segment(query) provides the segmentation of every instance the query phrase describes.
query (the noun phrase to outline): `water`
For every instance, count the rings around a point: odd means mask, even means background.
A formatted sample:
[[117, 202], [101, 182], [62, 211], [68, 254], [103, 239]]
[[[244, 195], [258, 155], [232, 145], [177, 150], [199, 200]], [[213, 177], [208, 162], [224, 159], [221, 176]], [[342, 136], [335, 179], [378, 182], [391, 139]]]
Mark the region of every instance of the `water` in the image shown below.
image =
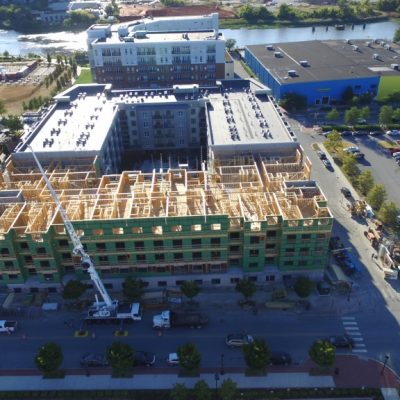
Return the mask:
[[[392, 40], [395, 31], [399, 26], [398, 22], [391, 21], [367, 24], [364, 30], [362, 25], [355, 25], [353, 30], [351, 25], [346, 25], [345, 31], [339, 31], [330, 26], [327, 31], [325, 26], [316, 27], [314, 31], [309, 27], [262, 29], [220, 29], [226, 38], [232, 38], [236, 40], [237, 46], [242, 47], [247, 44], [255, 44], [304, 41], [311, 40], [344, 39], [373, 39], [378, 38], [388, 40]], [[61, 32], [44, 34], [24, 35], [12, 30], [8, 31], [0, 30], [0, 52], [7, 50], [10, 54], [17, 55], [25, 55], [30, 52], [44, 55], [47, 53], [53, 53], [57, 51], [64, 52], [72, 52], [78, 50], [86, 50], [86, 35], [85, 31], [76, 33], [70, 32]]]

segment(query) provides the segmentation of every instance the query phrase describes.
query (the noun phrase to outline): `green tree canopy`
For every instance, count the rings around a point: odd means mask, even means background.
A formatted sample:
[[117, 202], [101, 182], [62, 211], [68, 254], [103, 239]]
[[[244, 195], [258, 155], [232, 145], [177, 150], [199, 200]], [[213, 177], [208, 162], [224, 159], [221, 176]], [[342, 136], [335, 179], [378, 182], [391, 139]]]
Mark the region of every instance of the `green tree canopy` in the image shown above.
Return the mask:
[[328, 112], [326, 116], [326, 119], [330, 121], [335, 121], [339, 119], [339, 113], [336, 108], [334, 108]]
[[365, 106], [361, 108], [360, 113], [360, 117], [364, 119], [368, 119], [370, 116], [370, 110], [369, 106]]
[[20, 117], [16, 115], [11, 115], [10, 113], [7, 117], [3, 117], [2, 122], [2, 124], [8, 128], [10, 130], [12, 134], [14, 134], [23, 129], [23, 124]]
[[85, 285], [81, 282], [77, 280], [71, 280], [67, 282], [67, 283], [64, 287], [62, 295], [64, 299], [71, 300], [75, 300], [79, 298], [86, 290], [86, 285]]
[[57, 344], [53, 342], [47, 342], [40, 348], [38, 353], [35, 358], [35, 362], [39, 370], [45, 375], [51, 374], [57, 372], [63, 360], [63, 355], [61, 347]]
[[233, 400], [237, 399], [238, 394], [237, 385], [234, 381], [229, 378], [223, 381], [220, 387], [219, 393], [221, 400]]
[[360, 172], [358, 167], [357, 165], [357, 161], [354, 155], [350, 154], [346, 154], [343, 156], [342, 163], [342, 168], [343, 172], [347, 175], [353, 180], [358, 176]]
[[359, 120], [360, 116], [360, 110], [356, 107], [351, 107], [351, 108], [345, 111], [345, 115], [344, 118], [346, 123], [352, 125], [356, 124], [358, 118]]
[[339, 149], [343, 148], [343, 141], [341, 136], [340, 133], [335, 130], [333, 130], [327, 137], [325, 142], [324, 145], [329, 149], [336, 151]]
[[180, 287], [180, 289], [184, 295], [190, 299], [194, 298], [195, 297], [199, 294], [200, 289], [198, 284], [194, 281], [184, 281]]
[[288, 111], [303, 110], [307, 108], [307, 100], [306, 96], [303, 96], [296, 93], [285, 93], [279, 103], [280, 106]]
[[400, 28], [397, 28], [394, 34], [393, 41], [397, 43], [398, 42], [400, 42]]
[[383, 184], [375, 184], [370, 191], [369, 191], [366, 199], [373, 209], [379, 211], [382, 205], [386, 199], [387, 197], [387, 193], [385, 188]]
[[379, 219], [384, 223], [393, 226], [397, 224], [398, 222], [399, 209], [398, 208], [394, 202], [386, 202], [381, 205], [378, 215]]
[[229, 51], [233, 50], [233, 48], [234, 48], [236, 44], [236, 40], [231, 38], [230, 38], [226, 40], [225, 45], [225, 46], [228, 50]]
[[6, 111], [4, 103], [1, 99], [0, 101], [0, 115], [4, 114]]
[[308, 278], [304, 276], [299, 276], [296, 280], [293, 287], [296, 293], [299, 297], [304, 298], [308, 297], [311, 293], [314, 287], [314, 283]]
[[172, 400], [189, 400], [189, 396], [190, 392], [185, 385], [186, 384], [176, 383], [172, 388], [170, 392], [170, 396]]
[[128, 277], [125, 281], [123, 287], [123, 294], [126, 301], [131, 302], [135, 302], [140, 301], [143, 295], [143, 282], [140, 280], [135, 279], [130, 277]]
[[199, 380], [194, 386], [194, 391], [196, 398], [196, 400], [212, 400], [212, 393], [207, 383], [203, 380]]
[[246, 279], [242, 279], [237, 282], [235, 289], [243, 295], [246, 299], [250, 299], [255, 293], [256, 291], [256, 287], [255, 283], [251, 281]]
[[396, 108], [393, 113], [393, 119], [397, 120], [395, 121], [400, 121], [400, 108]]
[[285, 3], [282, 3], [279, 7], [277, 15], [277, 18], [281, 20], [292, 20], [296, 18], [297, 17], [295, 9], [289, 5]]
[[106, 354], [107, 360], [112, 368], [113, 372], [113, 376], [118, 377], [126, 377], [132, 375], [134, 359], [134, 349], [128, 344], [120, 342], [113, 342], [108, 348]]
[[335, 360], [335, 347], [329, 342], [325, 340], [318, 340], [314, 342], [309, 351], [309, 355], [311, 359], [321, 367], [328, 367], [333, 365]]
[[243, 352], [246, 363], [250, 369], [260, 370], [266, 368], [270, 361], [270, 352], [266, 343], [264, 339], [256, 339], [251, 343], [243, 345]]
[[374, 180], [372, 175], [371, 170], [367, 169], [365, 170], [364, 170], [358, 175], [356, 184], [359, 189], [364, 196], [367, 195], [374, 185]]
[[390, 124], [392, 121], [393, 113], [393, 109], [392, 107], [387, 105], [383, 105], [380, 109], [379, 118], [379, 122], [382, 124]]
[[200, 367], [201, 359], [201, 355], [197, 348], [196, 344], [190, 343], [186, 343], [178, 347], [177, 352], [180, 364], [184, 370], [191, 371], [198, 369]]

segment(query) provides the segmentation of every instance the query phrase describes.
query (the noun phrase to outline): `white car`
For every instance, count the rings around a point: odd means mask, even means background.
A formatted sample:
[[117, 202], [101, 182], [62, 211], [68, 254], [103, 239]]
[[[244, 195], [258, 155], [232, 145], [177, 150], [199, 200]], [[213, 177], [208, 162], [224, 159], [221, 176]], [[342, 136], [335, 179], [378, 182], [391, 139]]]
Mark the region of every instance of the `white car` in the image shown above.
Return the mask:
[[392, 155], [393, 158], [395, 158], [399, 156], [400, 156], [400, 152], [394, 152]]
[[360, 151], [360, 149], [356, 146], [352, 146], [350, 147], [344, 148], [344, 151], [348, 153], [355, 153]]
[[168, 365], [172, 366], [177, 365], [179, 365], [179, 358], [177, 353], [169, 353], [168, 357], [166, 361]]
[[390, 130], [385, 133], [388, 135], [395, 136], [399, 136], [400, 134], [400, 130]]

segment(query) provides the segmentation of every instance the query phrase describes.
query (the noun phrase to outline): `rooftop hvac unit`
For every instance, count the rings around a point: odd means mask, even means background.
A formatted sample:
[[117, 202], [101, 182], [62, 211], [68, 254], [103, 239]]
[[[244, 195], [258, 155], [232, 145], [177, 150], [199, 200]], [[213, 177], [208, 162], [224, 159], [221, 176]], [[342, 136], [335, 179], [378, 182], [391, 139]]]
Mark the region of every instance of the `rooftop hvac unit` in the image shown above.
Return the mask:
[[304, 67], [310, 66], [309, 65], [307, 60], [302, 60], [301, 62], [300, 60], [300, 65]]
[[292, 77], [296, 77], [297, 75], [297, 71], [295, 70], [289, 70], [288, 72], [288, 76]]
[[279, 58], [283, 57], [282, 53], [277, 51], [278, 52], [274, 52], [274, 56], [277, 58]]

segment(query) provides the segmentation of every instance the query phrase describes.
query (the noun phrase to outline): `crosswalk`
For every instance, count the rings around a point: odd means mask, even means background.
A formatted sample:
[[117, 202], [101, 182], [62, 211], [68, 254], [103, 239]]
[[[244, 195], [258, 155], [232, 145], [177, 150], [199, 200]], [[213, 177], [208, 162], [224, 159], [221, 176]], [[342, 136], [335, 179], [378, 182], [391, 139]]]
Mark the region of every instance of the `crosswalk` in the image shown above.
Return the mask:
[[367, 353], [366, 344], [365, 346], [364, 340], [360, 332], [357, 321], [356, 321], [355, 317], [342, 317], [341, 319], [346, 334], [350, 336], [354, 341], [354, 345], [352, 349], [353, 354], [354, 353]]

